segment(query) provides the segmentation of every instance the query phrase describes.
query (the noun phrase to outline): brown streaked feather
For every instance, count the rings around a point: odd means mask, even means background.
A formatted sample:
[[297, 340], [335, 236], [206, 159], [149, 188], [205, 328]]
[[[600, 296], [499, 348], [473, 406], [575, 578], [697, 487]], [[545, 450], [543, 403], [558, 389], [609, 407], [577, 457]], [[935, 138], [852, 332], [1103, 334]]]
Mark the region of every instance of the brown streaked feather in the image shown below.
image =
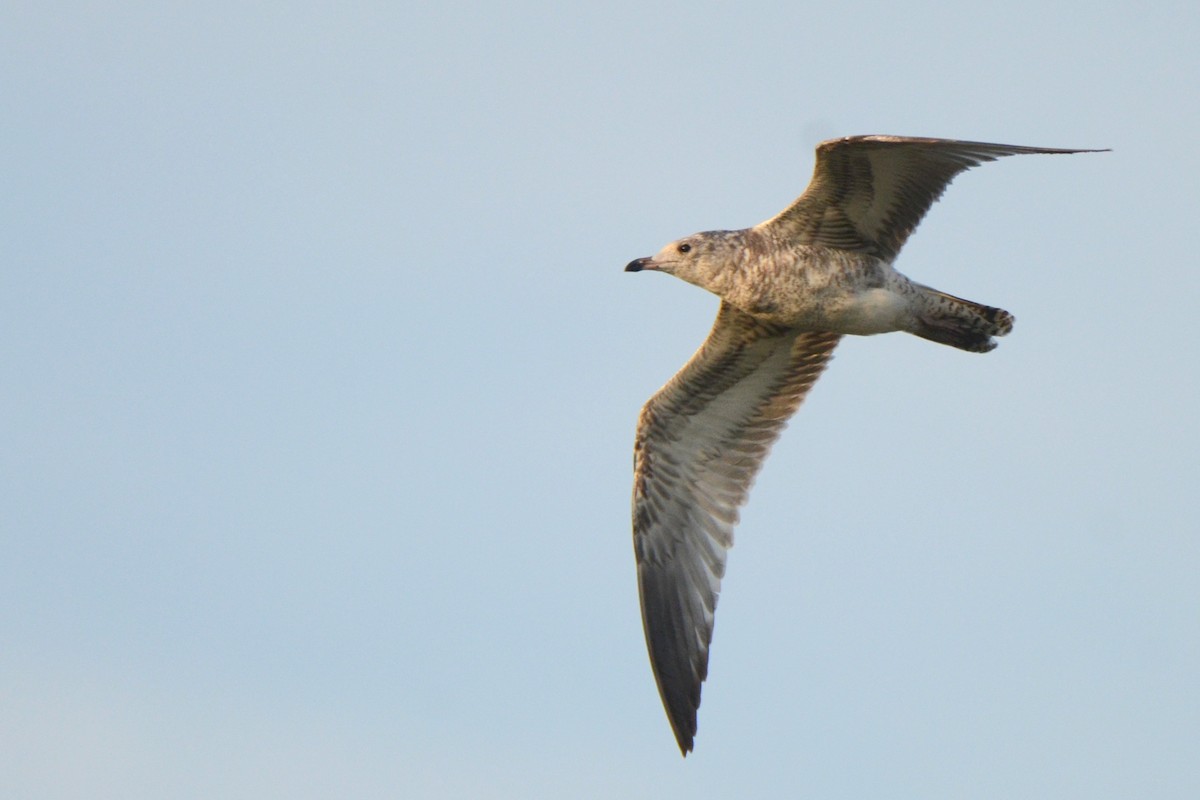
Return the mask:
[[1017, 146], [965, 141], [893, 136], [856, 136], [822, 142], [817, 148], [814, 175], [806, 191], [785, 211], [757, 227], [761, 230], [772, 230], [800, 243], [869, 253], [889, 261], [894, 258], [930, 207], [957, 174], [982, 163], [1017, 154], [1064, 154], [1099, 151]]
[[840, 335], [826, 332], [806, 332], [765, 324], [722, 301], [714, 328], [697, 353], [642, 409], [636, 438], [633, 524], [644, 629], [657, 685], [682, 753], [692, 750], [702, 681], [706, 678], [715, 607], [738, 512], [769, 450], [829, 360]]

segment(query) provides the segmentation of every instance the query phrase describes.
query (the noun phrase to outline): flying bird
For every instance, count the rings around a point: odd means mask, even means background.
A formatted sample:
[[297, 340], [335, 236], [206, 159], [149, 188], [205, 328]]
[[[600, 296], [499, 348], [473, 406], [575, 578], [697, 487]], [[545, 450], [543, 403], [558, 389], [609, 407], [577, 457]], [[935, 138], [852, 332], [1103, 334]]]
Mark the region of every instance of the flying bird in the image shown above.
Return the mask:
[[1013, 328], [1014, 318], [1008, 311], [959, 298], [909, 280], [891, 266], [907, 239], [956, 174], [985, 162], [1017, 154], [1064, 154], [1101, 151], [1015, 146], [951, 140], [872, 135], [824, 141], [817, 147], [814, 175], [805, 192], [779, 215], [748, 229], [697, 233], [670, 243], [654, 256], [631, 260], [626, 272], [661, 271], [705, 289], [722, 298], [711, 334], [690, 360], [641, 410], [635, 441], [633, 531], [644, 632], [658, 689], [682, 755], [692, 751], [719, 590], [740, 509], [772, 444], [828, 363], [840, 337], [901, 331], [971, 352], [989, 352]]

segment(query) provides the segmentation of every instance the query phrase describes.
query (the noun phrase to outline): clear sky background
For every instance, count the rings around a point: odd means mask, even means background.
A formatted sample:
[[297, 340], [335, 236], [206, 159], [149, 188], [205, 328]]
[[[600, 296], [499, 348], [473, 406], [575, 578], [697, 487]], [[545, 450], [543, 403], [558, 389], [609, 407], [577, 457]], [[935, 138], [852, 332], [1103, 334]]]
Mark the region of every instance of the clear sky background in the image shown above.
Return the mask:
[[[815, 4], [638, 2], [599, 4], [9, 3], [0, 18], [0, 795], [16, 798], [961, 798], [1200, 797], [1200, 609], [1197, 218], [1200, 8], [1195, 3]], [[935, 136], [1057, 147], [1113, 147], [1111, 154], [1009, 158], [960, 176], [902, 252], [897, 267], [931, 286], [1013, 311], [1018, 326], [993, 354], [978, 357], [900, 334], [847, 341], [768, 461], [742, 520], [723, 591], [695, 754], [679, 758], [645, 657], [629, 529], [632, 442], [637, 409], [703, 341], [718, 301], [666, 275], [622, 273], [624, 264], [692, 231], [749, 226], [776, 213], [806, 187], [818, 140], [865, 132]]]

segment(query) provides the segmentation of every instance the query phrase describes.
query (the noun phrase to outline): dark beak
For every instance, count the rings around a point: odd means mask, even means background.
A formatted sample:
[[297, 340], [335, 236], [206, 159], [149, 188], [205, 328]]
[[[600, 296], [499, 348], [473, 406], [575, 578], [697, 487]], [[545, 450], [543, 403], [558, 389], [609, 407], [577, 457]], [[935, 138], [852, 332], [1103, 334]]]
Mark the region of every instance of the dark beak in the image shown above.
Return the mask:
[[634, 260], [627, 264], [624, 271], [629, 272], [638, 272], [647, 268], [651, 258], [647, 257], [643, 257]]

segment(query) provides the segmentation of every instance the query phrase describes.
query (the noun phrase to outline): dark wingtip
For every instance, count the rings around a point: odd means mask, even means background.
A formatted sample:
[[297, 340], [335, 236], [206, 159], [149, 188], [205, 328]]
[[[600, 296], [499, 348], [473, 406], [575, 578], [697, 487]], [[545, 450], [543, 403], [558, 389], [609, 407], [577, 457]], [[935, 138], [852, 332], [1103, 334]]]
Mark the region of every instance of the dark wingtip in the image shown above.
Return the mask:
[[699, 696], [683, 707], [674, 707], [663, 700], [667, 708], [668, 718], [678, 746], [684, 759], [694, 748], [694, 739], [698, 729], [697, 720], [697, 714], [699, 703]]

